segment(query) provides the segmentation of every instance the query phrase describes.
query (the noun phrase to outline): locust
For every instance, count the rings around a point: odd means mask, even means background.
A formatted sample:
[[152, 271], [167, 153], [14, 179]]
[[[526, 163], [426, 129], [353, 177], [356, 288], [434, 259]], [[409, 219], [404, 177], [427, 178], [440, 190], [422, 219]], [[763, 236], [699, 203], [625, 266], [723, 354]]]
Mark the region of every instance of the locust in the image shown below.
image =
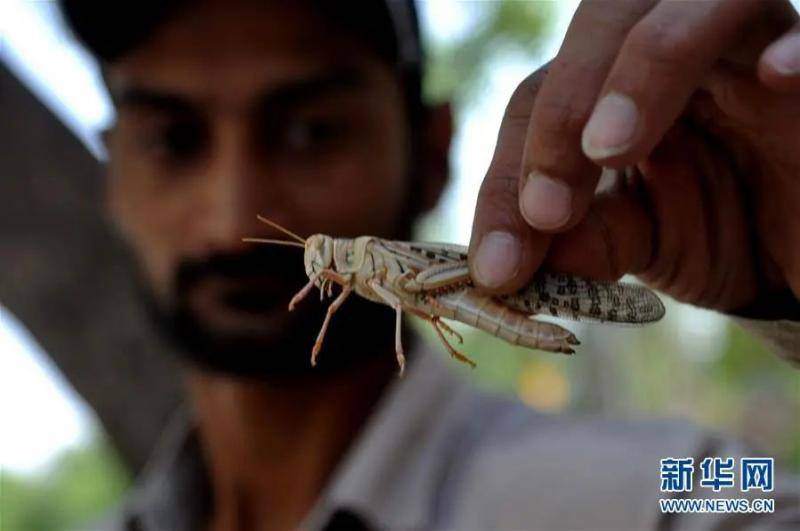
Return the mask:
[[644, 286], [625, 282], [606, 282], [562, 274], [538, 273], [529, 284], [513, 294], [494, 296], [477, 291], [470, 277], [467, 259], [467, 247], [456, 244], [396, 241], [370, 236], [338, 238], [318, 233], [305, 238], [260, 215], [259, 220], [293, 239], [243, 238], [243, 241], [300, 247], [304, 249], [304, 267], [309, 280], [290, 301], [288, 307], [291, 312], [316, 286], [320, 293], [320, 300], [333, 297], [333, 285], [339, 285], [342, 289], [329, 306], [311, 353], [311, 365], [315, 365], [333, 315], [353, 292], [371, 301], [390, 306], [396, 313], [395, 352], [401, 375], [406, 364], [401, 338], [402, 314], [407, 312], [429, 322], [451, 357], [475, 367], [475, 363], [451, 345], [445, 333], [463, 343], [463, 337], [444, 322], [443, 318], [460, 322], [492, 334], [514, 345], [571, 355], [579, 342], [572, 332], [556, 324], [534, 319], [536, 314], [548, 314], [554, 317], [608, 323], [642, 325], [658, 321], [665, 313], [664, 305], [656, 294]]

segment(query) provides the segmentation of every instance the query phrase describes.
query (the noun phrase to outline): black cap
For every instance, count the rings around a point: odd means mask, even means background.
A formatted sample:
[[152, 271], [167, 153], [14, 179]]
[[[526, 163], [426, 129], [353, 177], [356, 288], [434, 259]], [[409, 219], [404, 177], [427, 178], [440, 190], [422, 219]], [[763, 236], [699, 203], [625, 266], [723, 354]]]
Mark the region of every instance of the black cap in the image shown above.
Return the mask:
[[[103, 62], [111, 62], [135, 48], [160, 25], [179, 12], [194, 5], [188, 0], [146, 0], [115, 2], [88, 2], [84, 0], [60, 0], [61, 8], [66, 20], [75, 34], [96, 58]], [[417, 10], [413, 0], [312, 0], [312, 5], [320, 10], [323, 14], [357, 33], [376, 49], [380, 55], [404, 71], [420, 71], [423, 59]]]
[[[361, 38], [384, 60], [398, 71], [403, 81], [403, 90], [410, 120], [415, 124], [425, 113], [422, 91], [422, 75], [423, 57], [418, 16], [414, 0], [310, 0], [311, 5], [325, 17]], [[86, 0], [59, 0], [65, 19], [77, 37], [101, 63], [110, 63], [136, 48], [161, 25], [195, 3], [189, 0], [130, 0], [119, 2], [90, 2]]]

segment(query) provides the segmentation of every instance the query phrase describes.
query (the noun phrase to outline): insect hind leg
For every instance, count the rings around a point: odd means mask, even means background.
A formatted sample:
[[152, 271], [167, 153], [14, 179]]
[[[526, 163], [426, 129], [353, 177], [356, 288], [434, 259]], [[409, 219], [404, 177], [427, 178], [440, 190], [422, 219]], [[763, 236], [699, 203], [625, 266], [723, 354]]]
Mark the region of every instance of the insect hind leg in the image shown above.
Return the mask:
[[443, 330], [453, 335], [458, 339], [460, 343], [464, 343], [461, 335], [444, 322], [439, 316], [429, 315], [418, 310], [408, 309], [411, 313], [431, 323], [438, 336], [448, 352], [451, 356], [461, 362], [468, 364], [473, 368], [476, 367], [476, 363], [468, 357], [460, 352], [450, 345], [442, 331]]
[[431, 321], [435, 322], [436, 326], [438, 326], [444, 331], [455, 337], [458, 340], [459, 344], [463, 344], [463, 336], [448, 325], [438, 316], [431, 317]]
[[454, 358], [475, 368], [476, 367], [476, 363], [468, 357], [452, 347], [443, 334], [442, 329], [448, 330], [449, 326], [445, 325], [438, 317], [433, 317], [429, 319], [438, 336], [450, 355]]

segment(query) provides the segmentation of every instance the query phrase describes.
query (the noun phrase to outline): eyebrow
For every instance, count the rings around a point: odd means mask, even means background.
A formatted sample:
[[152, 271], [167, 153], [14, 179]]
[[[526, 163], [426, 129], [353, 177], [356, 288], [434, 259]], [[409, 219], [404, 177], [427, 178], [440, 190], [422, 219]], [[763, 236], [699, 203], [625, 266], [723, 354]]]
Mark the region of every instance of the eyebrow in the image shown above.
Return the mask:
[[119, 91], [111, 91], [111, 98], [114, 104], [118, 109], [127, 107], [136, 108], [147, 108], [155, 110], [159, 110], [175, 112], [191, 112], [198, 106], [192, 103], [190, 98], [166, 91], [155, 89], [140, 87], [128, 87]]
[[367, 81], [363, 73], [355, 68], [347, 68], [325, 73], [301, 80], [295, 80], [281, 85], [263, 94], [259, 100], [259, 105], [263, 107], [271, 107], [288, 106], [306, 101], [319, 99], [328, 95], [366, 85]]
[[[354, 68], [346, 68], [326, 72], [303, 79], [289, 81], [268, 89], [261, 93], [254, 102], [254, 108], [276, 108], [296, 106], [305, 102], [318, 100], [335, 93], [367, 85], [367, 80], [364, 73]], [[206, 107], [208, 102], [170, 91], [155, 88], [131, 86], [115, 91], [111, 90], [111, 98], [117, 108], [136, 107], [176, 113], [193, 112]]]

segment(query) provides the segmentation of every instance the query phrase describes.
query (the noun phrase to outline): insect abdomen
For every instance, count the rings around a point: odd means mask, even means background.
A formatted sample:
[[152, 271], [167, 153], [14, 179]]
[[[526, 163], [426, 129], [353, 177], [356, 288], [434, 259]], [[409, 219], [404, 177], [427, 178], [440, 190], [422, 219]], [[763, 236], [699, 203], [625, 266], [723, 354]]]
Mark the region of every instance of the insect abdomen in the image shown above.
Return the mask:
[[566, 353], [574, 352], [571, 346], [579, 343], [573, 334], [557, 325], [530, 319], [527, 315], [503, 305], [490, 297], [479, 294], [470, 288], [466, 288], [436, 297], [435, 302], [437, 309], [434, 313], [469, 325], [480, 329], [516, 345]]

